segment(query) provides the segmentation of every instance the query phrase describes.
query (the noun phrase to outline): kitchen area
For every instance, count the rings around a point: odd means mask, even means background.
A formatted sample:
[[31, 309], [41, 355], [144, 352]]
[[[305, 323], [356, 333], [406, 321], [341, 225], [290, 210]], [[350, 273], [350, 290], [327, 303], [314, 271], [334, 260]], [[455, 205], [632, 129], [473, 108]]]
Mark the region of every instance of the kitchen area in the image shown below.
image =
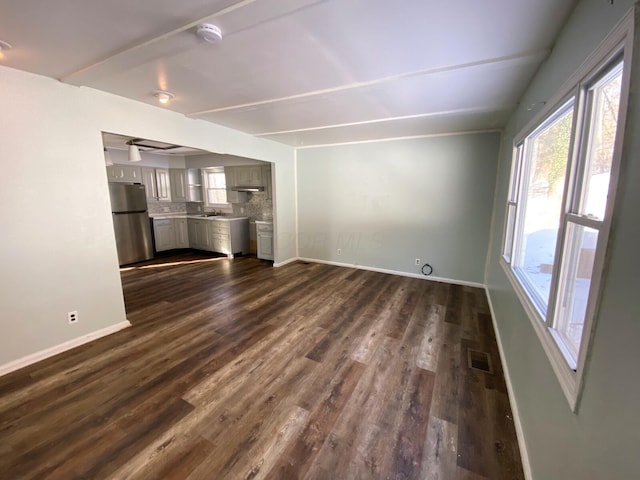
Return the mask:
[[109, 186], [119, 262], [121, 266], [143, 261], [180, 249], [192, 249], [217, 253], [232, 258], [237, 255], [256, 255], [260, 260], [273, 262], [274, 258], [273, 237], [273, 205], [272, 164], [265, 162], [232, 156], [201, 151], [167, 143], [104, 133], [103, 138], [107, 179]]

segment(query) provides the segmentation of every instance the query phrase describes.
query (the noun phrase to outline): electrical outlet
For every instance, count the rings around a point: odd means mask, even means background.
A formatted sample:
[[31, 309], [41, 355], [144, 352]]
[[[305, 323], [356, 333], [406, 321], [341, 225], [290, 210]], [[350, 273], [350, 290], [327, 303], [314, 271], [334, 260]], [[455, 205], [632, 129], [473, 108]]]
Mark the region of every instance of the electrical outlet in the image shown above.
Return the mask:
[[415, 265], [418, 266], [422, 263], [421, 262], [420, 258], [416, 258], [415, 261]]
[[342, 251], [339, 247], [337, 250], [337, 255], [340, 256], [342, 252]]
[[78, 312], [76, 311], [70, 311], [72, 312], [68, 312], [68, 320], [69, 324], [73, 324], [78, 322]]

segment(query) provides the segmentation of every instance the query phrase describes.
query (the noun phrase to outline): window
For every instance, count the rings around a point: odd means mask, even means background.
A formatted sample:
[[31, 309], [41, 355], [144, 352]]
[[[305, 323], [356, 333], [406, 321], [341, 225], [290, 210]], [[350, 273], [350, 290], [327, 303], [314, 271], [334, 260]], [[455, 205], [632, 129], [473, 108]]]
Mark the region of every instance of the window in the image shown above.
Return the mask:
[[518, 190], [523, 193], [520, 199], [521, 213], [514, 225], [515, 229], [513, 240], [511, 265], [518, 278], [526, 288], [537, 309], [542, 316], [546, 315], [550, 294], [552, 272], [555, 264], [555, 255], [562, 210], [562, 199], [567, 170], [574, 109], [574, 98], [557, 110], [519, 145], [521, 161], [520, 170], [520, 183]]
[[203, 174], [205, 187], [205, 203], [208, 206], [223, 207], [228, 207], [226, 188], [226, 180], [224, 171], [224, 167], [211, 167], [203, 170]]
[[516, 139], [506, 208], [502, 260], [506, 272], [534, 325], [572, 407], [576, 407], [591, 326], [595, 315], [600, 280], [611, 220], [612, 200], [615, 195], [623, 119], [620, 106], [627, 104], [624, 72], [626, 47], [618, 42], [618, 47], [609, 50], [598, 58], [569, 91]]
[[611, 176], [621, 94], [623, 65], [621, 61], [604, 72], [603, 76], [587, 87], [585, 98], [585, 112], [583, 123], [582, 143], [574, 181], [570, 188], [568, 207], [563, 219], [563, 239], [561, 253], [562, 263], [558, 273], [558, 285], [552, 327], [558, 335], [558, 340], [567, 351], [570, 365], [576, 367], [583, 334], [595, 258], [598, 240], [604, 227], [605, 213], [607, 209], [608, 193], [611, 186]]

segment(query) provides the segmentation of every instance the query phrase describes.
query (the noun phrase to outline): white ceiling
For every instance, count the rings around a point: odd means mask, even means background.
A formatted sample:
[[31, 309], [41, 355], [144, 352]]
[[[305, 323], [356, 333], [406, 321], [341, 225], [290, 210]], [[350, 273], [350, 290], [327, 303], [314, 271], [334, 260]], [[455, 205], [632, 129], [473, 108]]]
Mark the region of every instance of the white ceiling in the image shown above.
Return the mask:
[[[502, 128], [541, 62], [546, 58], [558, 32], [577, 1], [573, 0], [244, 0], [55, 0], [25, 0], [0, 2], [0, 39], [13, 45], [0, 64], [60, 79], [70, 84], [87, 86], [155, 105], [154, 91], [163, 88], [177, 96], [166, 108], [290, 145], [305, 146], [382, 138]], [[195, 37], [196, 26], [205, 21], [219, 25], [225, 38], [213, 46]]]

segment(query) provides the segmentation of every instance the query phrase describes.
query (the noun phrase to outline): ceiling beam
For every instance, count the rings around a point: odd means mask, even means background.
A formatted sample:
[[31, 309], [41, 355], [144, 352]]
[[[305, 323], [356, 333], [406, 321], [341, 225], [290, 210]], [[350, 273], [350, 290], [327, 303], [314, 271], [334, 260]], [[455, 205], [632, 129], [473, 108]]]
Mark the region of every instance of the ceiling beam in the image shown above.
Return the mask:
[[288, 130], [258, 133], [252, 135], [259, 137], [314, 131], [363, 125], [398, 121], [424, 118], [474, 114], [481, 113], [485, 113], [500, 112], [515, 109], [518, 104], [515, 103], [496, 106], [478, 107], [432, 112], [420, 114], [403, 116], [392, 117], [338, 124], [327, 125]]
[[209, 114], [241, 109], [312, 97], [383, 84], [398, 80], [421, 76], [425, 76], [475, 68], [483, 66], [516, 65], [540, 62], [549, 55], [550, 49], [536, 51], [501, 57], [495, 57], [467, 63], [422, 70], [384, 77], [364, 82], [355, 82], [350, 84], [287, 96], [247, 103], [198, 111], [185, 114], [190, 117], [205, 116]]

